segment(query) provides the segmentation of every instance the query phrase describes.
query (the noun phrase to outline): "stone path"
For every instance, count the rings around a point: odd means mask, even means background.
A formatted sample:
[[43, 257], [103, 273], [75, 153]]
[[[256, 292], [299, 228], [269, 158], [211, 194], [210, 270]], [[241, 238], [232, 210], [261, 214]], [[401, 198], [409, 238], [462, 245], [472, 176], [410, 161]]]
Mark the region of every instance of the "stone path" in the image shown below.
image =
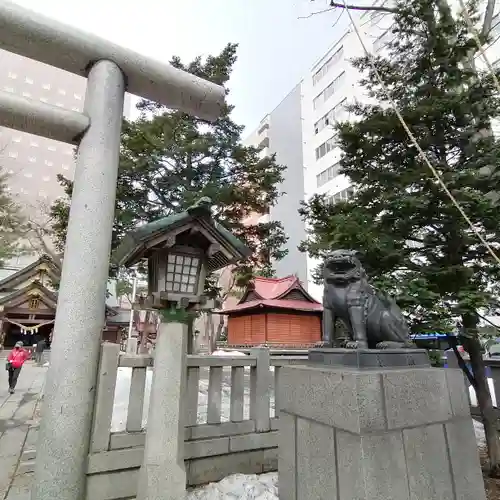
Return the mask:
[[32, 449], [36, 441], [36, 428], [39, 418], [38, 402], [44, 383], [47, 368], [34, 366], [32, 361], [28, 361], [23, 368], [19, 377], [16, 392], [12, 395], [8, 394], [7, 379], [7, 373], [3, 369], [3, 378], [0, 369], [0, 500], [29, 500], [32, 477], [32, 473], [20, 467], [22, 454], [24, 449]]

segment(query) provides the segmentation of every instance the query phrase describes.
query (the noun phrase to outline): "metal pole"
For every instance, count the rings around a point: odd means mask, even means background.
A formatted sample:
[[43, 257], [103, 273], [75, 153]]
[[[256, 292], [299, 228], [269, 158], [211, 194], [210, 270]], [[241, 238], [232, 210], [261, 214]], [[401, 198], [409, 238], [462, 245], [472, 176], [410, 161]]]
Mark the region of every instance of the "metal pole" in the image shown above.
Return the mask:
[[63, 263], [54, 333], [54, 341], [47, 381], [37, 454], [32, 500], [80, 500], [85, 498], [85, 477], [93, 410], [101, 336], [105, 320], [105, 299], [114, 212], [125, 85], [123, 73], [115, 63], [100, 59], [89, 71], [84, 111], [92, 123], [81, 141], [78, 151], [66, 246]]
[[132, 332], [134, 313], [133, 305], [135, 301], [137, 286], [137, 277], [135, 277], [133, 282], [132, 299], [129, 324], [128, 331], [128, 336], [127, 340], [126, 349], [127, 353], [132, 354], [137, 354], [137, 338], [132, 338]]
[[128, 338], [129, 342], [132, 337], [132, 330], [134, 313], [133, 306], [135, 299], [137, 287], [137, 277], [135, 277], [133, 282], [132, 299], [132, 305], [131, 303], [132, 308], [131, 310], [129, 323], [128, 332]]

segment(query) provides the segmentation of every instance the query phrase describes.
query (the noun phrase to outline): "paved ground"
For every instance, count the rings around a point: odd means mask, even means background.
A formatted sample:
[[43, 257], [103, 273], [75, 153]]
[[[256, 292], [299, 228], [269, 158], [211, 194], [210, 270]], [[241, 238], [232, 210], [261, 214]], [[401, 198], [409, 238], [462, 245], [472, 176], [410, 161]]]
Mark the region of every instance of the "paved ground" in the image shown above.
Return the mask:
[[29, 495], [32, 473], [25, 473], [19, 466], [24, 448], [31, 449], [35, 443], [36, 433], [32, 426], [37, 425], [39, 418], [39, 410], [37, 406], [45, 378], [46, 368], [34, 367], [33, 362], [28, 361], [23, 368], [18, 381], [16, 392], [12, 395], [8, 394], [7, 377], [7, 372], [3, 369], [3, 379], [0, 365], [0, 500], [29, 500]]

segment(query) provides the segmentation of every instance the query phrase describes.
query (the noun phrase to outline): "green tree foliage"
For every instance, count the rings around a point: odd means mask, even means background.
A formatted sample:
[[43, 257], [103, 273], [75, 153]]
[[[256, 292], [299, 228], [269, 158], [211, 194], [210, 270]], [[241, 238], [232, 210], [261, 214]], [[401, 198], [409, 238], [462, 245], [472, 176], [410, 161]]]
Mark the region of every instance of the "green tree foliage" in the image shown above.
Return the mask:
[[[479, 310], [496, 305], [500, 267], [462, 217], [419, 155], [392, 108], [368, 58], [362, 57], [352, 62], [364, 74], [361, 84], [376, 104], [353, 103], [348, 109], [355, 120], [337, 125], [338, 139], [342, 151], [341, 172], [352, 180], [356, 193], [348, 201], [331, 205], [321, 196], [316, 196], [303, 206], [302, 212], [312, 231], [303, 246], [312, 256], [321, 257], [330, 248], [353, 248], [361, 251], [368, 274], [375, 285], [394, 295], [418, 329], [448, 329], [458, 320], [461, 326], [463, 344], [470, 356], [479, 403], [484, 417], [493, 474], [499, 472], [500, 456], [495, 424], [477, 332]], [[491, 120], [500, 114], [500, 98], [489, 74], [478, 73], [463, 63], [476, 46], [464, 20], [453, 18], [445, 3], [432, 0], [412, 0], [398, 3], [392, 30], [394, 37], [385, 56], [375, 57], [374, 63], [387, 88], [416, 139], [476, 228], [499, 254], [500, 239], [498, 213], [487, 193], [500, 187], [478, 174], [480, 170], [498, 162], [500, 142], [488, 134], [478, 134], [478, 130], [489, 129]], [[469, 6], [473, 17], [477, 19], [473, 4]]]
[[21, 254], [26, 250], [22, 243], [22, 240], [26, 233], [27, 228], [25, 219], [22, 215], [20, 206], [15, 203], [7, 189], [7, 182], [8, 176], [0, 171], [0, 266], [3, 266], [6, 261]]
[[[279, 195], [277, 187], [281, 180], [284, 167], [277, 164], [273, 156], [260, 158], [258, 149], [241, 145], [242, 127], [235, 124], [230, 117], [232, 106], [226, 106], [220, 119], [211, 124], [179, 112], [169, 110], [155, 103], [143, 100], [137, 105], [141, 113], [137, 121], [125, 121], [123, 127], [115, 220], [112, 243], [113, 249], [125, 233], [139, 224], [170, 215], [189, 206], [202, 196], [209, 196], [214, 203], [214, 216], [250, 246], [253, 251], [251, 259], [234, 270], [244, 283], [255, 271], [271, 277], [273, 272], [270, 260], [278, 260], [286, 254], [283, 246], [287, 239], [279, 222], [243, 224], [251, 214], [265, 215], [276, 202]], [[186, 66], [176, 57], [171, 61], [174, 66], [221, 85], [227, 84], [236, 58], [236, 45], [229, 44], [218, 56], [210, 56], [204, 61], [199, 57]], [[67, 199], [56, 202], [52, 209], [53, 229], [59, 249], [63, 250], [67, 226], [72, 183], [61, 176], [59, 180], [68, 195]]]

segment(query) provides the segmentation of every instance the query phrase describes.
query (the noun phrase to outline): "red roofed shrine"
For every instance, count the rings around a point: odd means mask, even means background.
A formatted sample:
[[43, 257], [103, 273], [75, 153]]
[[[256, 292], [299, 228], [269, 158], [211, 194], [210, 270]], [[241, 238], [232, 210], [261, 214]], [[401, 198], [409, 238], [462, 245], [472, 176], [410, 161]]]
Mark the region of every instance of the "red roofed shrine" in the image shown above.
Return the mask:
[[289, 276], [281, 279], [256, 277], [247, 288], [242, 298], [235, 307], [224, 309], [222, 313], [228, 315], [228, 346], [242, 346], [268, 344], [293, 347], [298, 346], [310, 346], [321, 340], [321, 321], [323, 308], [321, 304], [311, 297], [303, 287], [298, 278], [294, 276]]

